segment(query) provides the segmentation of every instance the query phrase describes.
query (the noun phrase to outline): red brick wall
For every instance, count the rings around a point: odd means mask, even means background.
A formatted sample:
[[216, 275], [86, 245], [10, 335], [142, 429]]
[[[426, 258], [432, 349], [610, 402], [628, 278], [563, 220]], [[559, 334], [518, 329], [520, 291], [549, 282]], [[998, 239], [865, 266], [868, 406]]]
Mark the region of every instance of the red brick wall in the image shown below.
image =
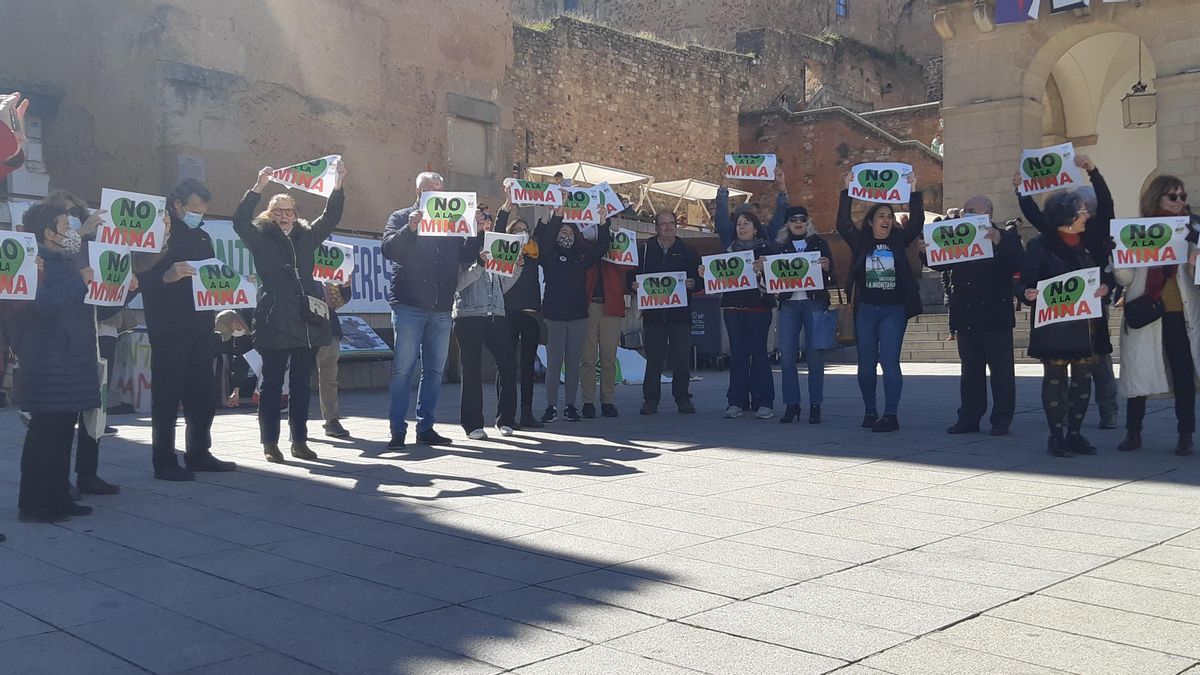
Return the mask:
[[941, 117], [940, 103], [929, 104], [862, 113], [863, 118], [902, 139], [919, 141], [928, 145], [938, 130]]

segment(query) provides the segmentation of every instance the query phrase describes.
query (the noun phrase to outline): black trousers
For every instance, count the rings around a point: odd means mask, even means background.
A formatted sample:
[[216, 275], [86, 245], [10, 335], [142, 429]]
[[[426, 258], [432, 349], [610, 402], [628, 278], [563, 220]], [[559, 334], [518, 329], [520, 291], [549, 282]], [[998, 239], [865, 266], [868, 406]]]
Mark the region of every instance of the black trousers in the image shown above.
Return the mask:
[[63, 509], [71, 503], [68, 489], [73, 436], [79, 413], [58, 413], [32, 412], [22, 452], [19, 502], [19, 509], [55, 511]]
[[75, 455], [75, 472], [77, 476], [88, 477], [96, 477], [98, 472], [99, 440], [91, 437], [85, 426], [83, 412], [78, 417], [78, 430], [76, 436], [77, 443]]
[[690, 400], [689, 387], [690, 373], [691, 325], [686, 323], [669, 323], [667, 324], [643, 324], [643, 337], [646, 360], [646, 371], [643, 386], [643, 396], [645, 400], [656, 404], [660, 402], [661, 394], [661, 375], [668, 357], [672, 368], [672, 393], [677, 404]]
[[288, 376], [289, 388], [289, 427], [292, 443], [307, 442], [307, 425], [311, 395], [311, 380], [317, 348], [304, 347], [292, 349], [259, 349], [262, 359], [263, 382], [260, 394], [258, 415], [261, 442], [278, 444], [280, 434], [282, 390], [285, 372]]
[[482, 351], [485, 345], [496, 364], [496, 383], [497, 405], [495, 425], [514, 427], [517, 401], [516, 386], [516, 357], [512, 339], [512, 329], [507, 318], [503, 316], [486, 317], [464, 317], [455, 319], [454, 323], [459, 345], [462, 376], [460, 414], [460, 423], [466, 432], [484, 428], [482, 381]]
[[993, 427], [1007, 428], [1011, 425], [1015, 411], [1016, 391], [1013, 340], [1012, 328], [992, 330], [963, 330], [957, 332], [957, 347], [961, 364], [960, 393], [961, 406], [958, 412], [959, 423], [968, 426], [978, 426], [988, 407], [988, 375], [990, 370], [992, 399], [992, 411], [990, 422]]
[[152, 423], [153, 462], [156, 468], [178, 463], [175, 454], [176, 429], [179, 408], [182, 403], [186, 425], [185, 449], [188, 454], [203, 455], [211, 449], [211, 428], [216, 406], [216, 381], [214, 369], [217, 335], [211, 331], [194, 333], [176, 333], [164, 335], [151, 335]]
[[[1172, 312], [1163, 314], [1162, 323], [1163, 345], [1172, 385], [1177, 423], [1177, 433], [1194, 433], [1196, 425], [1195, 405], [1196, 397], [1196, 390], [1194, 377], [1195, 369], [1183, 314], [1179, 312]], [[1142, 432], [1146, 408], [1146, 397], [1135, 397], [1127, 400], [1127, 414], [1126, 429], [1131, 432]]]
[[533, 395], [536, 377], [534, 364], [537, 360], [537, 350], [540, 339], [540, 324], [535, 316], [526, 312], [519, 311], [506, 313], [510, 329], [512, 349], [520, 351], [516, 354], [518, 371], [520, 380], [520, 402], [522, 411], [531, 413], [533, 405]]
[[1061, 363], [1043, 362], [1044, 372], [1042, 387], [1042, 400], [1051, 435], [1060, 435], [1064, 432], [1078, 432], [1081, 428], [1091, 399], [1093, 364], [1076, 362], [1071, 364]]

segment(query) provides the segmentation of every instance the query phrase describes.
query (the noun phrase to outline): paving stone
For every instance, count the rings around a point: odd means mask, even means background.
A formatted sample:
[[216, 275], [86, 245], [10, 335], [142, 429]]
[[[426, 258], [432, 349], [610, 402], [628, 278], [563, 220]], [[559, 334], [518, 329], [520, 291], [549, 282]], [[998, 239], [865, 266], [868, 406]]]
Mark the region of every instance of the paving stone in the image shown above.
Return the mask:
[[825, 673], [845, 663], [839, 660], [740, 637], [734, 635], [676, 623], [669, 623], [605, 643], [607, 647], [706, 673], [725, 675], [760, 675], [764, 673], [812, 674]]
[[1119, 537], [1041, 528], [1010, 523], [1001, 523], [971, 532], [968, 537], [993, 541], [998, 541], [1087, 554], [1117, 556], [1129, 555], [1147, 547], [1148, 543], [1141, 540]]
[[1090, 576], [1155, 588], [1200, 596], [1200, 570], [1196, 570], [1129, 559], [1122, 559], [1097, 569], [1088, 574]]
[[1144, 523], [1133, 523], [1060, 513], [1040, 512], [1013, 519], [1009, 524], [1041, 528], [1069, 532], [1075, 532], [1102, 536], [1127, 538], [1153, 543], [1157, 543], [1186, 532], [1183, 528], [1163, 526]]
[[75, 637], [62, 632], [49, 632], [0, 642], [0, 652], [3, 656], [5, 671], [25, 675], [112, 675], [141, 674], [145, 671]]
[[177, 561], [181, 564], [252, 588], [260, 588], [294, 582], [326, 575], [326, 570], [251, 548], [242, 548], [235, 550], [217, 552], [182, 558]]
[[476, 610], [533, 625], [593, 643], [600, 643], [663, 623], [664, 619], [565, 593], [537, 587], [527, 587], [468, 602], [466, 606]]
[[267, 592], [313, 607], [367, 624], [373, 624], [446, 606], [445, 602], [372, 582], [343, 575], [337, 574], [276, 586], [271, 586]]
[[716, 516], [664, 507], [653, 507], [621, 514], [616, 520], [668, 529], [706, 537], [725, 537], [753, 530], [762, 526], [758, 524]]
[[597, 519], [555, 529], [554, 532], [561, 532], [631, 547], [639, 548], [656, 553], [670, 551], [708, 541], [711, 537], [657, 527], [612, 519]]
[[0, 603], [0, 642], [21, 637], [55, 631], [53, 627], [31, 616], [8, 605]]
[[921, 552], [967, 558], [1065, 573], [1078, 574], [1112, 561], [1112, 557], [1071, 552], [1012, 543], [977, 539], [968, 535], [938, 541], [922, 547]]
[[612, 569], [602, 569], [544, 583], [545, 587], [635, 610], [642, 613], [669, 619], [675, 619], [733, 602], [731, 598], [664, 582], [623, 573]]
[[287, 653], [308, 663], [314, 664], [330, 672], [348, 675], [358, 675], [362, 673], [417, 673], [435, 675], [487, 675], [502, 672], [501, 668], [493, 666], [376, 628], [360, 627], [327, 636], [324, 640], [294, 643], [284, 648]]
[[844, 518], [829, 513], [786, 523], [779, 527], [829, 536], [836, 539], [848, 540], [847, 545], [857, 541], [866, 542], [898, 549], [908, 549], [917, 547], [951, 536], [940, 533]]
[[1132, 560], [1186, 568], [1200, 573], [1200, 549], [1177, 546], [1167, 544], [1148, 549], [1140, 552], [1131, 557]]
[[1041, 592], [1044, 595], [1096, 605], [1191, 623], [1200, 624], [1200, 604], [1194, 595], [1128, 584], [1090, 576], [1080, 576], [1055, 585]]
[[119, 569], [104, 570], [86, 575], [89, 579], [159, 605], [173, 608], [188, 603], [228, 596], [245, 592], [246, 587], [202, 571], [196, 570], [171, 561], [159, 560], [149, 564]]
[[224, 661], [258, 652], [261, 648], [243, 639], [167, 610], [154, 608], [69, 628], [70, 633], [94, 645], [153, 672], [176, 672]]
[[[0, 577], [0, 589], [65, 576], [70, 574], [65, 570], [19, 552], [7, 546], [0, 546], [0, 569], [4, 570]], [[10, 537], [15, 536], [10, 533]]]
[[961, 535], [994, 524], [990, 521], [964, 518], [952, 515], [927, 513], [884, 506], [880, 503], [872, 503], [850, 507], [837, 512], [839, 517], [898, 527], [904, 527], [940, 533], [946, 535]]
[[625, 675], [687, 675], [697, 671], [681, 668], [640, 656], [619, 651], [602, 646], [592, 646], [579, 651], [565, 654], [512, 671], [518, 675], [558, 675], [564, 673], [570, 673], [574, 675], [611, 675], [618, 673]]
[[950, 580], [876, 567], [860, 567], [828, 575], [815, 582], [837, 587], [890, 597], [927, 603], [950, 608], [979, 612], [1009, 601], [1024, 594], [1019, 591]]
[[258, 591], [248, 591], [241, 594], [181, 606], [177, 611], [197, 620], [264, 646], [279, 649], [294, 643], [322, 641], [332, 634], [348, 630], [360, 625], [341, 617]]
[[736, 568], [780, 576], [795, 580], [805, 580], [831, 573], [849, 567], [851, 563], [775, 548], [771, 548], [729, 540], [715, 540], [673, 551], [673, 555], [725, 565]]
[[229, 673], [252, 673], [256, 675], [323, 675], [330, 672], [310, 665], [273, 651], [261, 651], [256, 653], [189, 670], [186, 675], [225, 675]]
[[[902, 549], [832, 536], [828, 536], [786, 527], [765, 528], [732, 537], [730, 540], [765, 547], [774, 548], [852, 563], [864, 563], [900, 552]], [[797, 522], [795, 527], [803, 527], [802, 522]]]
[[824, 616], [852, 623], [919, 635], [936, 630], [970, 616], [973, 612], [867, 593], [815, 583], [802, 583], [753, 598], [753, 602]]
[[964, 482], [934, 486], [914, 494], [915, 497], [927, 497], [954, 501], [968, 504], [987, 505], [1017, 509], [1028, 512], [1051, 507], [1066, 501], [1064, 497], [1050, 497], [1033, 494], [1025, 494], [1003, 490], [968, 487], [964, 487]]
[[1034, 568], [920, 551], [905, 552], [874, 562], [871, 566], [939, 578], [1029, 592], [1040, 589], [1067, 578], [1070, 574]]
[[923, 638], [906, 643], [864, 660], [861, 665], [877, 668], [896, 675], [991, 675], [999, 673], [1006, 675], [1066, 675], [1069, 671], [1048, 668], [1023, 661], [1001, 657], [939, 641]]
[[67, 576], [6, 588], [0, 596], [0, 600], [32, 616], [58, 628], [65, 628], [148, 609], [152, 606], [131, 595], [115, 590], [81, 577]]
[[564, 635], [461, 607], [450, 607], [412, 617], [403, 618], [381, 624], [381, 629], [503, 668], [514, 668], [585, 647], [587, 643]]
[[671, 554], [662, 554], [638, 560], [636, 566], [626, 566], [621, 568], [625, 573], [666, 581], [670, 583], [737, 599], [743, 599], [793, 584], [795, 580], [778, 575], [752, 571]]
[[360, 572], [355, 575], [374, 582], [451, 603], [461, 602], [498, 593], [526, 585], [520, 582], [427, 560], [410, 559], [399, 563], [385, 563]]

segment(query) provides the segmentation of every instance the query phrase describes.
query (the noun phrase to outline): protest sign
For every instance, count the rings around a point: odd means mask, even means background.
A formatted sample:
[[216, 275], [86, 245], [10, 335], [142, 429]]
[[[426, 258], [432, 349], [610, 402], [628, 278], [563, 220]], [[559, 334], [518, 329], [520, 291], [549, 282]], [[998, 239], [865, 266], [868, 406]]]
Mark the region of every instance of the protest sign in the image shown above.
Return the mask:
[[618, 265], [629, 266], [635, 266], [639, 264], [638, 250], [635, 233], [625, 230], [619, 230], [612, 233], [605, 259]]
[[987, 215], [971, 215], [964, 218], [927, 223], [924, 227], [924, 240], [927, 246], [926, 255], [929, 265], [943, 265], [990, 258], [994, 256], [993, 242], [986, 236], [992, 227]]
[[257, 299], [257, 290], [254, 284], [244, 277], [237, 274], [234, 270], [217, 258], [188, 262], [196, 269], [198, 273], [191, 277], [194, 307], [198, 311], [232, 309], [255, 307]]
[[711, 295], [749, 289], [757, 287], [756, 275], [752, 267], [754, 260], [754, 252], [750, 250], [706, 256], [701, 259], [704, 272], [705, 293]]
[[731, 179], [758, 180], [770, 181], [775, 179], [776, 175], [777, 161], [776, 154], [726, 154], [724, 176]]
[[35, 237], [32, 233], [20, 232], [0, 231], [0, 299], [11, 300], [34, 300], [37, 293], [38, 274], [36, 264], [39, 248]]
[[128, 247], [101, 243], [93, 241], [88, 244], [89, 265], [93, 271], [93, 279], [88, 285], [88, 292], [84, 303], [101, 306], [124, 306], [132, 279], [131, 266], [131, 254]]
[[286, 167], [272, 170], [270, 180], [290, 188], [295, 188], [328, 198], [333, 193], [336, 175], [337, 163], [341, 161], [341, 155], [331, 155]]
[[484, 234], [484, 249], [489, 255], [485, 267], [488, 271], [504, 277], [515, 277], [518, 258], [527, 240], [525, 233], [515, 234], [508, 234], [489, 231]]
[[354, 246], [327, 240], [319, 245], [314, 252], [314, 262], [313, 277], [315, 281], [343, 284], [354, 271]]
[[911, 186], [906, 178], [914, 171], [910, 165], [899, 163], [865, 163], [856, 165], [852, 169], [854, 178], [849, 188], [849, 193], [852, 198], [868, 202], [894, 204], [907, 204], [910, 200]]
[[475, 192], [422, 192], [419, 199], [419, 209], [421, 213], [418, 232], [421, 236], [470, 237], [477, 235], [475, 219], [477, 206], [477, 197]]
[[1082, 185], [1082, 175], [1079, 168], [1075, 164], [1075, 152], [1072, 142], [1039, 149], [1027, 149], [1023, 151], [1019, 168], [1021, 183], [1018, 190], [1020, 195], [1032, 195], [1067, 188], [1076, 188]]
[[1113, 258], [1114, 268], [1131, 268], [1176, 265], [1187, 261], [1188, 251], [1187, 235], [1189, 218], [1184, 216], [1134, 219], [1113, 219], [1110, 225], [1111, 236], [1114, 243]]
[[824, 289], [824, 274], [819, 262], [822, 253], [817, 251], [779, 254], [763, 257], [763, 271], [768, 293], [789, 293], [797, 291], [815, 291]]
[[584, 188], [572, 187], [563, 189], [563, 222], [568, 223], [597, 225], [602, 221], [603, 216], [601, 191], [597, 188]]
[[165, 197], [155, 196], [104, 188], [101, 194], [101, 209], [105, 212], [96, 239], [99, 243], [126, 246], [137, 252], [160, 252], [163, 247], [167, 218]]
[[626, 206], [617, 194], [607, 182], [597, 183], [595, 187], [600, 192], [601, 202], [603, 209], [604, 217], [609, 218], [625, 210]]
[[1100, 285], [1100, 271], [1098, 266], [1069, 272], [1038, 282], [1034, 324], [1034, 328], [1063, 322], [1097, 318], [1101, 316], [1101, 298], [1094, 297]]
[[642, 311], [678, 307], [684, 307], [688, 306], [687, 277], [686, 272], [664, 272], [660, 273], [637, 275], [635, 279], [637, 284], [636, 295], [638, 309]]
[[512, 200], [512, 204], [517, 206], [526, 205], [546, 206], [554, 208], [562, 205], [562, 193], [559, 186], [553, 184], [516, 179], [512, 179], [509, 183]]

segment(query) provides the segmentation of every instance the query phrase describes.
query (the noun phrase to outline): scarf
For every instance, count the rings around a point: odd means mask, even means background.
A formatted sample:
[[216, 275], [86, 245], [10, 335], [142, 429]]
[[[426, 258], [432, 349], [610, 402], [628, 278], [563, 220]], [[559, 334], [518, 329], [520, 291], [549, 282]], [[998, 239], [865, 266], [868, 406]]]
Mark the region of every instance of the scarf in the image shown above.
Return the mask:
[[[1175, 265], [1169, 265], [1165, 266], [1152, 267], [1147, 270], [1147, 279], [1144, 294], [1156, 301], [1160, 300], [1163, 288], [1168, 280], [1175, 278], [1179, 268]], [[1159, 211], [1155, 217], [1173, 217], [1172, 214]]]
[[736, 239], [732, 242], [728, 250], [731, 252], [737, 252], [749, 250], [753, 250], [758, 248], [767, 246], [767, 241], [756, 236], [754, 239], [747, 241]]

